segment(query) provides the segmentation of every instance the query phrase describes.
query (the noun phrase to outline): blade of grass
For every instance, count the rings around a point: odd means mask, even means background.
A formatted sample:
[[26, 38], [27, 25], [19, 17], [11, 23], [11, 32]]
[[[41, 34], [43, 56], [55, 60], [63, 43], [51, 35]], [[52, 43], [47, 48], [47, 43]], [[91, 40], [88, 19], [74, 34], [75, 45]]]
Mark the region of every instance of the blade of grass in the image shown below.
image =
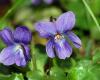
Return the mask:
[[84, 4], [87, 10], [91, 16], [95, 23], [100, 33], [100, 26], [97, 20], [92, 11], [88, 5], [86, 1], [87, 0], [82, 0], [82, 1]]

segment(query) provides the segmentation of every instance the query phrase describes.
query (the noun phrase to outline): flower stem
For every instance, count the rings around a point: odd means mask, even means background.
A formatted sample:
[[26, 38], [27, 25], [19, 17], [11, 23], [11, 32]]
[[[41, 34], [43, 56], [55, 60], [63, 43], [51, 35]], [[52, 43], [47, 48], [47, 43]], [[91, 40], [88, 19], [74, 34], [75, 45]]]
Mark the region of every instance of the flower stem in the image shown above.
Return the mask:
[[31, 60], [30, 65], [31, 63], [30, 67], [31, 71], [33, 71], [37, 70], [36, 58], [35, 54], [36, 54], [35, 46], [33, 40], [33, 38], [30, 46], [31, 48], [31, 57], [32, 55]]
[[53, 60], [52, 58], [53, 62], [53, 65], [56, 66], [57, 66], [57, 62], [55, 57]]
[[99, 31], [100, 31], [100, 26], [97, 20], [92, 11], [88, 5], [86, 1], [87, 0], [82, 0], [82, 1], [84, 4], [87, 10], [91, 16], [95, 23]]
[[34, 43], [32, 47], [31, 45], [31, 51], [32, 49], [31, 54], [32, 52], [31, 57], [32, 55], [31, 64], [31, 69], [32, 71], [37, 70], [36, 61], [35, 52], [34, 47]]

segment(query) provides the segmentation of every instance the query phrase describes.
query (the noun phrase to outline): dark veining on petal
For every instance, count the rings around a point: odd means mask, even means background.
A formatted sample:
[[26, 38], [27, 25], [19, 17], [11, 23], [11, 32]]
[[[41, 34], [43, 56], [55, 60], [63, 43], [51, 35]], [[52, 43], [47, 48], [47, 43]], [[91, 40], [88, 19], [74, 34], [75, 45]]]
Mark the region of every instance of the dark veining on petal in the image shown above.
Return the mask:
[[21, 43], [21, 47], [23, 51], [23, 54], [25, 58], [26, 62], [31, 60], [30, 59], [26, 54], [27, 54], [26, 51], [26, 50], [22, 44]]

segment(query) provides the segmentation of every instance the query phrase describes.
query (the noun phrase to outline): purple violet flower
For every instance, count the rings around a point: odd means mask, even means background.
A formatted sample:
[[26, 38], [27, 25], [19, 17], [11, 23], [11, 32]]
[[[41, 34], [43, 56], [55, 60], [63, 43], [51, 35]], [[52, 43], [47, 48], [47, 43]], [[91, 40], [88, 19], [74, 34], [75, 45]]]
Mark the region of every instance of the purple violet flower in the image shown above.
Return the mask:
[[53, 1], [54, 0], [42, 0], [47, 4], [51, 4]]
[[75, 24], [75, 16], [73, 12], [69, 11], [65, 13], [58, 17], [59, 18], [55, 21], [49, 22], [45, 22], [39, 21], [41, 22], [36, 23], [36, 29], [40, 34], [41, 37], [48, 38], [49, 40], [47, 44], [46, 45], [46, 51], [48, 56], [52, 58], [53, 58], [57, 55], [60, 59], [65, 59], [66, 57], [70, 57], [72, 53], [72, 48], [69, 44], [67, 40], [66, 42], [65, 36], [66, 37], [71, 40], [73, 44], [76, 48], [80, 48], [81, 46], [81, 40], [71, 31]]
[[32, 0], [32, 2], [34, 5], [38, 5], [43, 2], [47, 4], [50, 4], [54, 1], [52, 0]]
[[32, 4], [37, 5], [38, 5], [42, 2], [39, 0], [32, 0]]
[[1, 31], [0, 34], [1, 39], [2, 39], [7, 46], [7, 47], [2, 50], [0, 54], [0, 63], [3, 63], [5, 65], [9, 65], [7, 66], [14, 64], [18, 65], [16, 66], [22, 66], [23, 68], [30, 59], [30, 49], [28, 44], [29, 44], [32, 38], [32, 37], [31, 33], [27, 27], [21, 26], [19, 27], [17, 27], [15, 31], [13, 31], [9, 28], [6, 28]]

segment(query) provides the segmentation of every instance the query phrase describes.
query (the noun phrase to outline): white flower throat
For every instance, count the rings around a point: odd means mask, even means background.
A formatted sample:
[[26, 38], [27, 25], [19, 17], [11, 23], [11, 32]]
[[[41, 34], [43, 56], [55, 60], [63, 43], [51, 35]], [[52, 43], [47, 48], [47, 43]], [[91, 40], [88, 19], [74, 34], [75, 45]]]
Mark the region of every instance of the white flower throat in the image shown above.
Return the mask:
[[20, 56], [23, 57], [24, 57], [24, 52], [22, 46], [18, 44], [16, 44], [15, 49], [14, 48], [15, 53], [20, 53]]

